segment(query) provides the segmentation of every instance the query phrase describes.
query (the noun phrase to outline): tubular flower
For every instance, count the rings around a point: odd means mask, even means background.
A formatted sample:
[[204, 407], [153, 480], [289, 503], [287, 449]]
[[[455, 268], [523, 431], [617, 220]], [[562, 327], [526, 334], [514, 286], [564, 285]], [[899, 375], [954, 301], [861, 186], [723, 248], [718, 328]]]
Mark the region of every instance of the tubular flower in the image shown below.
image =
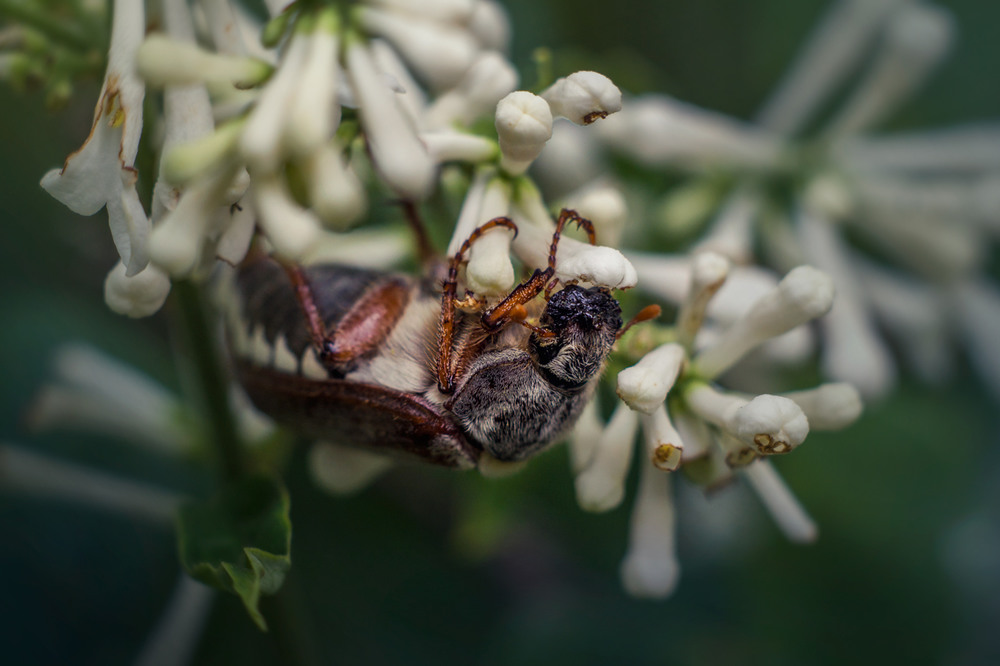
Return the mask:
[[570, 439], [578, 502], [585, 510], [606, 511], [618, 506], [624, 496], [623, 486], [638, 428], [642, 426], [639, 491], [633, 511], [629, 548], [621, 569], [624, 587], [635, 596], [666, 597], [676, 585], [678, 566], [674, 546], [675, 511], [666, 474], [679, 469], [691, 481], [708, 489], [716, 489], [736, 476], [744, 478], [791, 541], [806, 542], [815, 538], [816, 528], [766, 458], [787, 453], [801, 445], [811, 429], [840, 429], [860, 416], [861, 404], [857, 390], [846, 384], [833, 384], [787, 394], [749, 396], [724, 389], [714, 382], [754, 348], [825, 314], [831, 306], [834, 291], [829, 277], [810, 266], [799, 267], [758, 296], [724, 331], [712, 337], [703, 325], [713, 302], [728, 282], [740, 279], [730, 275], [729, 264], [723, 256], [704, 252], [688, 263], [688, 289], [681, 295], [677, 324], [668, 330], [649, 323], [626, 335], [620, 343], [621, 351], [638, 362], [617, 374], [617, 394], [622, 400], [607, 426], [596, 429], [591, 418]]
[[[989, 124], [881, 136], [873, 131], [916, 93], [947, 55], [954, 41], [955, 25], [949, 11], [931, 2], [835, 0], [782, 81], [752, 122], [741, 121], [657, 94], [626, 100], [623, 111], [601, 124], [596, 133], [606, 149], [658, 169], [671, 169], [688, 176], [687, 183], [661, 200], [662, 225], [685, 234], [703, 224], [697, 247], [722, 253], [736, 264], [753, 264], [757, 255], [782, 273], [806, 262], [831, 275], [839, 295], [836, 305], [822, 322], [824, 372], [831, 380], [851, 382], [869, 398], [886, 394], [896, 383], [895, 361], [879, 330], [887, 330], [904, 349], [924, 333], [904, 327], [893, 304], [875, 298], [858, 278], [870, 261], [865, 255], [872, 246], [890, 260], [901, 281], [921, 283], [927, 293], [948, 291], [956, 284], [980, 284], [989, 242], [996, 237], [1000, 130]], [[803, 134], [825, 103], [860, 69], [836, 111], [813, 133]], [[794, 196], [774, 199], [760, 186], [762, 178], [786, 182]], [[943, 339], [965, 340], [959, 325], [948, 326]], [[977, 364], [991, 385], [997, 384], [989, 363]], [[943, 304], [936, 318], [949, 320]]]

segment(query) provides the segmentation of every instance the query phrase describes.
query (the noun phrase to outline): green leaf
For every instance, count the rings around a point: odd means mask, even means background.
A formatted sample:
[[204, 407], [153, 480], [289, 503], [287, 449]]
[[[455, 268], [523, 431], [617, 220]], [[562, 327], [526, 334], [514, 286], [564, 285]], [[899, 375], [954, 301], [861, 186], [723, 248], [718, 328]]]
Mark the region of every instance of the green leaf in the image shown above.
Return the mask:
[[186, 571], [197, 580], [239, 596], [251, 617], [262, 631], [268, 628], [258, 608], [260, 594], [273, 594], [279, 589], [290, 566], [291, 529], [288, 494], [279, 480], [265, 476], [256, 476], [239, 480], [228, 485], [216, 496], [206, 501], [192, 502], [181, 507], [178, 523], [180, 559]]

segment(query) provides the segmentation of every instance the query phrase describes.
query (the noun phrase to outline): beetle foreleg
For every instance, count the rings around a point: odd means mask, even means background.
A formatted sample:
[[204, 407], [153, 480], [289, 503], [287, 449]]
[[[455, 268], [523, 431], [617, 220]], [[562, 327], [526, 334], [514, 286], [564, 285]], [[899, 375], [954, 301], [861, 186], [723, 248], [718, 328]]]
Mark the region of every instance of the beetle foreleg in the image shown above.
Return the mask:
[[[462, 244], [457, 253], [450, 259], [448, 275], [443, 287], [441, 313], [439, 328], [438, 364], [437, 369], [439, 390], [443, 393], [450, 393], [454, 391], [456, 370], [451, 363], [455, 329], [455, 310], [459, 303], [456, 298], [459, 268], [472, 244], [487, 231], [498, 226], [502, 226], [512, 230], [517, 234], [517, 227], [511, 219], [506, 217], [497, 217], [476, 228]], [[469, 301], [468, 293], [465, 302]]]

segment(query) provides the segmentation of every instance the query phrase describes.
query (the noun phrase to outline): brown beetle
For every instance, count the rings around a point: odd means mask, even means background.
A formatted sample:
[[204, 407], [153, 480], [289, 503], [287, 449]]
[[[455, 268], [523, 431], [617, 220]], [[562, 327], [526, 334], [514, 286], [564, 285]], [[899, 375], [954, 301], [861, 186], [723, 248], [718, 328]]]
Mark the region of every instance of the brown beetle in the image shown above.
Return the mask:
[[605, 288], [568, 285], [554, 293], [556, 253], [561, 231], [571, 220], [584, 228], [594, 243], [593, 225], [572, 211], [561, 212], [550, 245], [547, 270], [539, 270], [493, 307], [466, 311], [478, 303], [471, 293], [460, 303], [456, 298], [460, 267], [471, 244], [485, 231], [500, 225], [517, 231], [509, 218], [496, 218], [478, 228], [450, 261], [443, 289], [410, 276], [338, 265], [286, 266], [259, 252], [246, 260], [236, 271], [237, 308], [230, 307], [228, 334], [238, 378], [257, 407], [301, 435], [456, 468], [472, 468], [485, 456], [503, 462], [523, 461], [560, 437], [572, 425], [591, 396], [613, 345], [623, 329], [619, 304]]

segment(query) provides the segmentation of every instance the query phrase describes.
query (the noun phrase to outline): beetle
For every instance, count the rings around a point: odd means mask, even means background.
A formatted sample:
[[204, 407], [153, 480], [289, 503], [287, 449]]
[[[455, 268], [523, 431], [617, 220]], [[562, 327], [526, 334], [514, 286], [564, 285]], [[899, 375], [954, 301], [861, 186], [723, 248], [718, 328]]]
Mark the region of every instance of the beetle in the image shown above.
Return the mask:
[[301, 435], [359, 447], [397, 457], [466, 469], [491, 462], [518, 463], [556, 441], [572, 426], [593, 393], [612, 347], [623, 331], [620, 305], [607, 288], [568, 284], [556, 291], [555, 269], [558, 240], [567, 223], [576, 222], [594, 243], [593, 225], [572, 210], [561, 211], [550, 244], [547, 269], [539, 269], [491, 308], [470, 293], [458, 300], [459, 270], [472, 243], [493, 227], [517, 228], [508, 217], [495, 218], [477, 228], [450, 260], [442, 287], [432, 279], [332, 264], [301, 266], [283, 263], [261, 252], [252, 253], [235, 271], [235, 298], [228, 307], [228, 339], [237, 377], [256, 407]]

